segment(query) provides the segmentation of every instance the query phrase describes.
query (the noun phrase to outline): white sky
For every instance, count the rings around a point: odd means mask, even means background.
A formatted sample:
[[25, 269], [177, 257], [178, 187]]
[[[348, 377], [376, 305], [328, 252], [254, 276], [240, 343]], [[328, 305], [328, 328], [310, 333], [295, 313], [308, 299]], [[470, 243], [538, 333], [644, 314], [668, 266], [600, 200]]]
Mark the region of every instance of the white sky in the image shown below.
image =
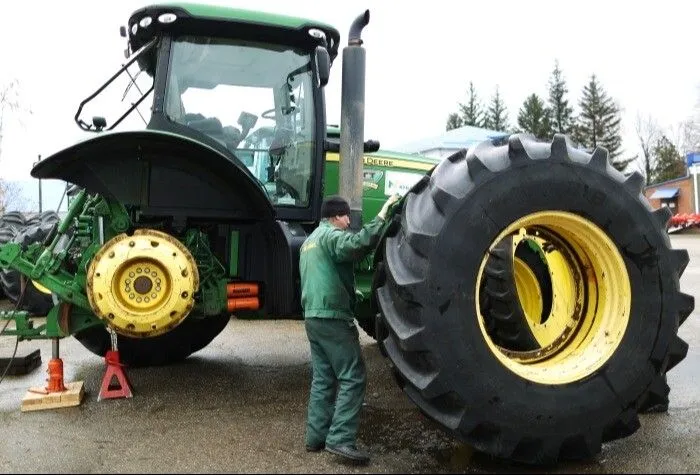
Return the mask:
[[[346, 45], [349, 25], [356, 16], [369, 8], [372, 19], [363, 34], [367, 56], [365, 139], [379, 139], [385, 149], [444, 132], [447, 115], [457, 110], [457, 102], [464, 100], [468, 83], [471, 79], [485, 104], [497, 84], [508, 109], [510, 123], [514, 123], [523, 100], [533, 91], [546, 98], [549, 75], [557, 58], [569, 87], [569, 101], [577, 104], [581, 89], [594, 72], [604, 87], [623, 109], [624, 145], [628, 155], [637, 153], [634, 131], [636, 113], [650, 114], [665, 126], [674, 125], [690, 116], [700, 93], [700, 63], [697, 59], [700, 2], [684, 0], [622, 2], [613, 0], [523, 1], [479, 1], [435, 0], [424, 2], [377, 0], [335, 2], [295, 0], [238, 0], [227, 5], [273, 12], [317, 19], [336, 26], [341, 31], [341, 47]], [[119, 36], [119, 26], [125, 25], [132, 11], [150, 2], [130, 0], [66, 0], [59, 2], [1, 2], [0, 17], [0, 84], [14, 78], [21, 83], [24, 104], [33, 110], [20, 124], [14, 116], [5, 127], [0, 177], [8, 179], [27, 179], [38, 153], [45, 157], [85, 135], [72, 120], [79, 104], [118, 69], [124, 61], [125, 40]], [[341, 55], [334, 64], [326, 94], [329, 123], [339, 123], [341, 80]], [[226, 5], [223, 0], [211, 2]]]

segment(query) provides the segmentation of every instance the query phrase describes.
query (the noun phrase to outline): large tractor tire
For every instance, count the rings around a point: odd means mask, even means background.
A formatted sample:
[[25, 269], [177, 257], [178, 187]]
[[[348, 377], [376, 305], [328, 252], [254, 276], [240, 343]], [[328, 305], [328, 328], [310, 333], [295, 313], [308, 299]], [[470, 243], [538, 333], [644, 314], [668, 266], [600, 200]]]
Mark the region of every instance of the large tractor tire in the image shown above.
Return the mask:
[[[17, 211], [14, 211], [3, 214], [0, 218], [0, 245], [7, 243], [12, 241], [17, 233], [24, 225], [24, 217], [22, 213]], [[3, 285], [2, 284], [2, 277], [0, 274], [0, 299], [4, 299], [8, 298]]]
[[[168, 333], [152, 338], [136, 338], [118, 335], [117, 342], [121, 362], [130, 367], [142, 367], [167, 365], [181, 362], [191, 355], [207, 346], [226, 326], [230, 319], [228, 312], [219, 315], [201, 319], [189, 317]], [[99, 356], [104, 356], [107, 350], [111, 349], [111, 338], [105, 327], [93, 327], [73, 335], [86, 349]]]
[[[7, 299], [16, 304], [21, 296], [18, 309], [26, 311], [33, 315], [46, 315], [54, 305], [51, 294], [39, 287], [32, 281], [13, 269], [0, 269], [0, 282], [5, 292]], [[55, 221], [48, 220], [42, 223], [28, 226], [16, 233], [11, 241], [19, 244], [24, 250], [31, 244], [44, 241], [53, 228]], [[22, 294], [22, 285], [27, 286]]]
[[17, 211], [11, 211], [13, 212], [8, 212], [0, 216], [0, 229], [11, 227], [15, 229], [21, 229], [25, 224], [25, 220], [24, 216], [21, 212]]
[[[538, 142], [529, 136], [515, 135], [503, 147], [485, 143], [467, 153], [463, 151], [445, 159], [407, 194], [400, 214], [401, 226], [387, 238], [384, 246], [386, 281], [375, 291], [387, 337], [379, 343], [392, 362], [402, 388], [419, 409], [448, 432], [488, 455], [524, 463], [545, 464], [596, 456], [605, 441], [629, 436], [639, 428], [638, 411], [651, 399], [663, 397], [667, 389], [664, 374], [685, 358], [688, 346], [678, 335], [678, 329], [694, 308], [694, 297], [680, 293], [679, 279], [688, 262], [688, 251], [672, 249], [665, 228], [670, 217], [667, 208], [653, 211], [641, 192], [643, 181], [638, 173], [626, 178], [609, 164], [607, 150], [598, 147], [592, 155], [573, 148], [564, 135], [556, 135], [551, 143]], [[553, 279], [551, 312], [535, 349], [521, 348], [503, 339], [503, 330], [495, 331], [481, 295], [490, 257], [502, 240], [523, 233], [548, 241], [558, 276]]]

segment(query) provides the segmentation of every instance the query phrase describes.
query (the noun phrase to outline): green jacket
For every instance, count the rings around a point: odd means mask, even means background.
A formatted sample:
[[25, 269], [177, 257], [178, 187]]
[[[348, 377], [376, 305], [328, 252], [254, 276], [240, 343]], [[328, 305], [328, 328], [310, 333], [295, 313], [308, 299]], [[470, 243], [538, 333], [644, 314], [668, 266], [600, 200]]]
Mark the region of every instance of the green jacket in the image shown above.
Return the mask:
[[324, 219], [305, 241], [301, 248], [300, 255], [301, 301], [305, 317], [330, 318], [353, 320], [356, 299], [355, 288], [354, 263], [373, 251], [377, 244], [384, 224], [384, 219], [377, 217], [363, 226], [359, 232], [354, 233], [337, 228]]

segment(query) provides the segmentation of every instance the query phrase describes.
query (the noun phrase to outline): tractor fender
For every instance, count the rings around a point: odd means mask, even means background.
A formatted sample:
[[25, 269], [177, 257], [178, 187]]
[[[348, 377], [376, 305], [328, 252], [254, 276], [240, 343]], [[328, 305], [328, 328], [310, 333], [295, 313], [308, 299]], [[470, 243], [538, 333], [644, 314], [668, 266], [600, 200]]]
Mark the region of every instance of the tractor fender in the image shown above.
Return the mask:
[[105, 132], [57, 152], [35, 165], [30, 174], [35, 178], [63, 180], [77, 185], [92, 193], [98, 193], [127, 205], [139, 206], [142, 214], [260, 220], [273, 219], [275, 212], [261, 185], [244, 165], [199, 141], [176, 134], [152, 130]]

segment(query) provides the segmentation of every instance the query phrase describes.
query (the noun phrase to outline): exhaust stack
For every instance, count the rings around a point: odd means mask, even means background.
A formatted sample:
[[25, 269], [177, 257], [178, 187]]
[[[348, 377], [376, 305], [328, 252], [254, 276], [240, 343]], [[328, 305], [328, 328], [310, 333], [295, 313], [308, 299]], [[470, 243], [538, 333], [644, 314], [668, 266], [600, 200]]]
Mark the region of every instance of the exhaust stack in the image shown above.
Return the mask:
[[369, 22], [370, 17], [368, 9], [353, 21], [350, 28], [347, 46], [343, 49], [342, 64], [341, 122], [340, 135], [339, 194], [349, 201], [351, 212], [350, 229], [357, 230], [362, 226], [362, 194], [363, 172], [365, 97], [365, 76], [366, 54], [361, 37], [362, 30]]

